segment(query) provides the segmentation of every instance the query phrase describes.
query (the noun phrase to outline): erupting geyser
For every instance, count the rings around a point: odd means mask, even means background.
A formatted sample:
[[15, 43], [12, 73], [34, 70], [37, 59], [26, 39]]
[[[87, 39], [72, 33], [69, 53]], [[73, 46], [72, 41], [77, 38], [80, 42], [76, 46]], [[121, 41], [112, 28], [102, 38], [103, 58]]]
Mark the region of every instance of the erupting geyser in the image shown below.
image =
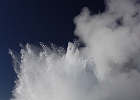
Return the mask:
[[15, 71], [16, 71], [18, 78], [15, 83], [16, 83], [15, 89], [13, 91], [13, 98], [10, 100], [140, 100], [140, 6], [138, 0], [106, 0], [106, 11], [97, 15], [90, 15], [90, 12], [87, 7], [83, 9], [80, 15], [77, 16], [74, 20], [76, 25], [75, 34], [79, 37], [79, 41], [83, 42], [85, 45], [85, 47], [79, 47], [77, 43], [68, 43], [68, 47], [66, 51], [60, 47], [60, 48], [53, 46], [51, 48], [41, 43], [42, 48], [38, 48], [32, 45], [28, 44], [21, 49], [21, 57], [16, 57], [10, 49], [10, 53], [13, 59]]

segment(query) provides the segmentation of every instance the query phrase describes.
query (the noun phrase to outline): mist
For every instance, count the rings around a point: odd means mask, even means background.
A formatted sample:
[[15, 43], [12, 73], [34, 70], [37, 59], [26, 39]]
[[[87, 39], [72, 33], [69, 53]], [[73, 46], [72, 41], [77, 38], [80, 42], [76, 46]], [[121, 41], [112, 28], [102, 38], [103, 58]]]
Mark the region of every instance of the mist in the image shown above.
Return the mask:
[[[80, 14], [74, 18], [74, 22], [76, 26], [74, 34], [80, 38], [72, 43], [70, 41], [68, 44], [67, 50], [61, 47], [58, 47], [54, 45], [48, 46], [42, 43], [40, 43], [41, 48], [27, 43], [25, 46], [21, 46], [20, 56], [17, 56], [11, 49], [9, 52], [13, 59], [14, 69], [17, 74], [17, 78], [13, 92], [13, 96], [10, 100], [140, 100], [140, 14], [140, 6], [137, 0], [105, 0], [106, 7], [105, 12], [96, 14], [92, 13], [87, 7], [83, 8]], [[86, 46], [79, 46], [81, 42]]]

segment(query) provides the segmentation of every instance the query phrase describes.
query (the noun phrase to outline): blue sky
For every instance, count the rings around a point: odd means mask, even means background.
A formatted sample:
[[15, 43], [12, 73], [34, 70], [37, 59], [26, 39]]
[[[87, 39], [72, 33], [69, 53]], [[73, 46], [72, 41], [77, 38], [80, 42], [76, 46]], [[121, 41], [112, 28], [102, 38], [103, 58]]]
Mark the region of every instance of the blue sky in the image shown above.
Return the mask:
[[74, 17], [80, 13], [83, 7], [87, 7], [95, 13], [98, 13], [99, 9], [102, 12], [104, 9], [104, 2], [101, 0], [48, 0], [4, 0], [6, 1], [2, 0], [0, 2], [0, 100], [7, 100], [12, 97], [11, 96], [11, 92], [14, 87], [14, 80], [16, 79], [16, 75], [13, 68], [11, 56], [8, 54], [8, 50], [11, 49], [15, 51], [19, 52], [20, 50], [19, 44], [22, 43], [23, 44], [30, 43], [35, 45], [39, 45], [39, 42], [43, 42], [47, 44], [49, 43], [53, 43], [59, 46], [64, 46], [62, 47], [66, 48], [69, 41], [73, 41], [76, 38], [73, 33], [75, 26], [73, 22]]

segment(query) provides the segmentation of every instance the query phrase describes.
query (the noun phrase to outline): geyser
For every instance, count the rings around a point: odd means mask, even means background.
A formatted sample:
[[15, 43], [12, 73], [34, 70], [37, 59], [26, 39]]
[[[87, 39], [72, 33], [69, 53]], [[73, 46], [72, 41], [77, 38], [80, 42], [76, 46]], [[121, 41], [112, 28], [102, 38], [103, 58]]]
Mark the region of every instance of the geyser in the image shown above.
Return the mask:
[[72, 43], [68, 43], [68, 47], [66, 51], [60, 47], [60, 48], [53, 46], [51, 48], [46, 45], [41, 44], [42, 48], [38, 48], [32, 45], [28, 44], [22, 48], [20, 53], [21, 55], [20, 57], [16, 57], [11, 50], [9, 51], [13, 59], [15, 71], [16, 71], [18, 79], [15, 81], [16, 85], [13, 91], [13, 98], [10, 100], [140, 100], [140, 13], [140, 6], [138, 0], [106, 0], [106, 11], [102, 13], [95, 15], [96, 14], [90, 15], [88, 8], [83, 8], [82, 12], [74, 19], [76, 25], [75, 34], [79, 37], [79, 41], [84, 43], [86, 47], [79, 47], [77, 42]]

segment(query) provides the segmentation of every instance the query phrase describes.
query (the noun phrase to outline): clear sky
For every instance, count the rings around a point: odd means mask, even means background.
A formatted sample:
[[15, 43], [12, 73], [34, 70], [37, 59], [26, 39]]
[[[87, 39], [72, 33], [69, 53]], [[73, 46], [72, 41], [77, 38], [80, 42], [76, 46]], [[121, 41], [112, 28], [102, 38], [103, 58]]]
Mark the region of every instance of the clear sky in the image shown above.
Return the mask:
[[16, 75], [13, 68], [11, 56], [8, 54], [8, 50], [11, 49], [15, 51], [20, 51], [19, 43], [25, 44], [30, 43], [38, 46], [39, 42], [43, 42], [47, 44], [49, 43], [53, 43], [59, 46], [64, 46], [62, 47], [66, 48], [69, 41], [73, 41], [76, 38], [73, 33], [75, 26], [73, 22], [74, 17], [78, 15], [81, 11], [83, 7], [87, 7], [94, 13], [96, 13], [104, 11], [104, 4], [103, 0], [0, 0], [0, 100], [7, 100], [12, 97], [11, 96], [11, 92], [14, 87], [14, 80], [16, 79]]

